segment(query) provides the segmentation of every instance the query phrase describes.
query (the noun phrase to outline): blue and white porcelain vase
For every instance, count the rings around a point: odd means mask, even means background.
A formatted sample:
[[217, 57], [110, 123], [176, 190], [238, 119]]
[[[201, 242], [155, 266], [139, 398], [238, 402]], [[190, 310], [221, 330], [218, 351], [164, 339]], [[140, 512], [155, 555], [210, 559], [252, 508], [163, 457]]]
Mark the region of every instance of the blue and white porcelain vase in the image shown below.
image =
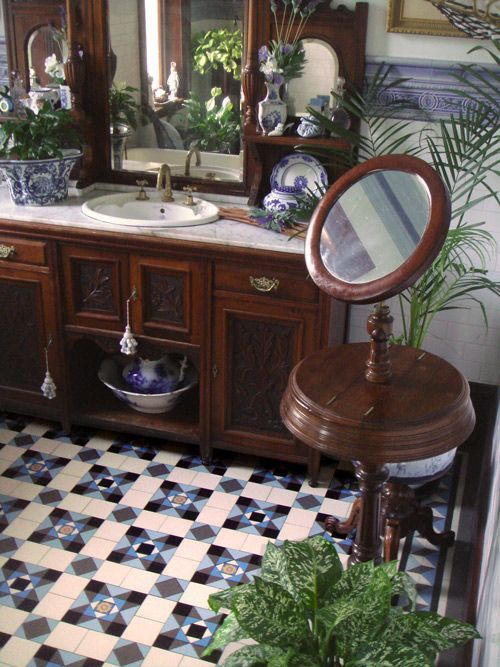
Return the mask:
[[71, 170], [77, 160], [81, 157], [82, 153], [77, 150], [65, 150], [62, 158], [56, 158], [37, 160], [14, 160], [4, 159], [0, 160], [0, 169], [7, 183], [10, 195], [14, 203], [18, 205], [49, 205], [65, 200], [68, 195], [68, 181]]
[[280, 93], [281, 83], [277, 84], [272, 82], [266, 81], [266, 97], [258, 103], [258, 120], [261, 128], [264, 134], [268, 134], [276, 128], [280, 124], [285, 125], [287, 117], [287, 105], [281, 98]]
[[303, 197], [304, 193], [301, 189], [290, 186], [274, 187], [271, 192], [264, 197], [263, 201], [263, 205], [266, 210], [271, 212], [278, 213], [297, 208], [300, 199]]

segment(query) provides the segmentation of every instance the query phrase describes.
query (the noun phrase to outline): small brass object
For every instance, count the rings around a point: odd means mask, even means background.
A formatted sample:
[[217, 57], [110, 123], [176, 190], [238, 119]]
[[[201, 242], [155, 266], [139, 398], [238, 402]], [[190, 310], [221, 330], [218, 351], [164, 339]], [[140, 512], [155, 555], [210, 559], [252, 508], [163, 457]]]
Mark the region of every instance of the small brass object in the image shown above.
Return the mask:
[[249, 279], [250, 285], [258, 291], [263, 292], [270, 292], [277, 289], [279, 285], [279, 279], [275, 278], [268, 278], [264, 276], [260, 277], [256, 277], [250, 276]]
[[162, 202], [173, 202], [174, 200], [172, 193], [171, 176], [171, 171], [169, 166], [165, 163], [161, 165], [161, 166], [158, 172], [156, 187], [157, 190], [164, 190], [162, 198]]
[[195, 204], [193, 197], [193, 191], [194, 193], [197, 189], [191, 186], [185, 186], [182, 190], [186, 192], [186, 195], [184, 201], [184, 205], [189, 206], [194, 206]]
[[136, 200], [141, 201], [146, 201], [150, 199], [150, 198], [145, 191], [143, 187], [147, 185], [147, 180], [137, 180], [136, 183], [140, 188], [140, 189], [136, 197]]
[[15, 246], [9, 246], [4, 244], [0, 244], [0, 259], [6, 259], [14, 255], [15, 251]]
[[191, 159], [194, 154], [196, 157], [196, 166], [201, 166], [201, 154], [199, 149], [196, 144], [192, 143], [186, 156], [184, 174], [188, 178], [190, 175], [190, 169]]

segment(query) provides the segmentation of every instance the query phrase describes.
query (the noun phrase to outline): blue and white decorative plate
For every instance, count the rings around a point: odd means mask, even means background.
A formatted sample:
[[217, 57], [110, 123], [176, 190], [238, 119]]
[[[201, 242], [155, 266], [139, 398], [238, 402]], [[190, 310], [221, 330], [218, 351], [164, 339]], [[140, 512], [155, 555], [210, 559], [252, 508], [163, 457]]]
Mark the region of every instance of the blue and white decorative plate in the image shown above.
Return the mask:
[[305, 194], [309, 190], [315, 193], [320, 193], [320, 186], [328, 187], [328, 178], [326, 170], [318, 159], [311, 155], [295, 153], [282, 158], [274, 167], [271, 174], [271, 189], [283, 189], [291, 187]]

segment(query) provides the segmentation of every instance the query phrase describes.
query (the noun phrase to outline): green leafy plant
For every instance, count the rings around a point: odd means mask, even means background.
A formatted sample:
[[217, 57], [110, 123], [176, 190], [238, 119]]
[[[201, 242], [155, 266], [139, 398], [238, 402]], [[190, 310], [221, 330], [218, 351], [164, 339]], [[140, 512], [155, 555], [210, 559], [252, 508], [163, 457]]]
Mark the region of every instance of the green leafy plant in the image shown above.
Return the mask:
[[136, 101], [133, 94], [138, 92], [138, 89], [123, 82], [118, 84], [113, 84], [109, 91], [109, 105], [110, 121], [113, 134], [120, 134], [120, 126], [125, 126], [133, 129], [137, 128], [139, 106]]
[[[402, 80], [388, 82], [389, 67], [381, 66], [364, 94], [353, 91], [344, 104], [349, 113], [363, 122], [363, 136], [345, 130], [314, 110], [310, 110], [319, 125], [348, 141], [352, 150], [345, 156], [342, 151], [323, 149], [321, 153], [322, 160], [340, 160], [347, 167], [375, 156], [397, 152], [418, 155], [430, 163], [443, 179], [450, 193], [452, 208], [452, 223], [445, 242], [436, 260], [417, 282], [399, 296], [403, 332], [393, 340], [410, 346], [421, 347], [436, 314], [443, 311], [468, 307], [472, 303], [478, 304], [487, 326], [487, 314], [478, 293], [484, 289], [500, 297], [500, 284], [488, 278], [487, 263], [495, 249], [495, 239], [484, 227], [484, 221], [468, 221], [468, 213], [479, 204], [492, 198], [499, 202], [499, 196], [490, 183], [491, 178], [498, 175], [500, 141], [497, 93], [500, 83], [500, 74], [482, 65], [469, 64], [462, 67], [456, 78], [464, 88], [462, 93], [467, 103], [449, 118], [427, 126], [419, 133], [415, 133], [407, 121], [388, 118], [394, 107], [385, 112], [377, 104], [377, 98]], [[494, 40], [492, 50], [477, 46], [472, 50], [485, 49], [499, 65], [500, 40]], [[406, 100], [400, 100], [399, 105], [405, 109]]]
[[221, 88], [215, 87], [211, 89], [211, 98], [203, 103], [196, 94], [191, 92], [189, 97], [184, 103], [187, 113], [188, 126], [191, 136], [191, 140], [195, 140], [200, 150], [227, 152], [239, 140], [240, 132], [240, 120], [229, 98], [225, 96], [218, 107], [217, 99], [222, 93]]
[[198, 33], [193, 37], [192, 46], [193, 62], [194, 70], [201, 74], [205, 74], [212, 70], [216, 70], [220, 68], [229, 73], [238, 81], [241, 77], [241, 71], [242, 49], [243, 42], [242, 33], [240, 29], [231, 30], [227, 28], [220, 28]]
[[55, 158], [63, 157], [62, 149], [67, 148], [81, 147], [80, 135], [76, 129], [71, 114], [66, 109], [53, 109], [49, 101], [45, 101], [42, 107], [36, 113], [29, 108], [24, 109], [24, 117], [5, 121], [1, 126], [0, 151], [0, 157], [10, 159], [31, 160]]
[[[334, 545], [321, 535], [298, 542], [285, 541], [281, 548], [269, 543], [263, 557], [261, 574], [249, 583], [209, 595], [209, 604], [215, 612], [225, 609], [231, 610], [206, 650], [206, 656], [230, 643], [250, 639], [257, 643], [240, 648], [225, 660], [224, 667], [420, 667], [432, 666], [440, 652], [480, 636], [473, 626], [429, 612], [415, 612], [415, 589], [407, 573], [398, 572], [396, 562], [374, 566], [372, 562], [353, 565], [344, 572]], [[408, 602], [406, 607], [393, 605], [395, 596], [404, 596]]]

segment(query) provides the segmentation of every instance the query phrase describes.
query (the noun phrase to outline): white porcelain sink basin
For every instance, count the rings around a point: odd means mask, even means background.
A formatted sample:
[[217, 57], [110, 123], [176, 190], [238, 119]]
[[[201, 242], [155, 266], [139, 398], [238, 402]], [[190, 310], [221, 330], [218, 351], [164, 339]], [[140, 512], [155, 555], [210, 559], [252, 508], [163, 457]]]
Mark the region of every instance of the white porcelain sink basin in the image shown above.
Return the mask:
[[[205, 166], [190, 166], [190, 177], [214, 181], [238, 181], [242, 180], [240, 172], [235, 169], [209, 165]], [[174, 166], [172, 169], [172, 176], [184, 176], [184, 167], [178, 168]]]
[[106, 223], [147, 227], [163, 228], [199, 225], [213, 222], [219, 218], [219, 208], [212, 203], [195, 197], [193, 206], [183, 205], [184, 197], [178, 195], [172, 203], [161, 202], [162, 192], [148, 192], [149, 200], [145, 201], [136, 200], [137, 192], [105, 195], [95, 198], [82, 205], [82, 211], [86, 216]]

